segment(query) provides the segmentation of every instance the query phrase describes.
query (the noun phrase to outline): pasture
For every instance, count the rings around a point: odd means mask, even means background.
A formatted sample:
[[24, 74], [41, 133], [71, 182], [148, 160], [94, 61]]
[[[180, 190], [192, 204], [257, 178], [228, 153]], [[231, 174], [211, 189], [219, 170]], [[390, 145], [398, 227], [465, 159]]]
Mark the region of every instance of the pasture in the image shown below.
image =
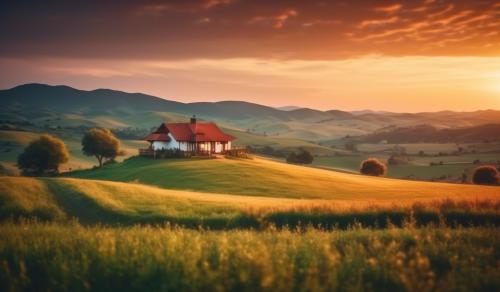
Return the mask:
[[134, 157], [121, 163], [110, 165], [100, 169], [77, 171], [63, 174], [67, 177], [141, 183], [169, 189], [177, 189], [193, 191], [268, 197], [324, 199], [375, 201], [434, 199], [450, 198], [455, 199], [478, 198], [487, 198], [500, 195], [500, 189], [495, 187], [484, 187], [480, 186], [422, 182], [364, 176], [312, 168], [282, 163], [261, 158], [247, 159], [204, 158], [182, 159], [163, 159], [156, 160], [140, 157]]
[[[423, 180], [444, 180], [460, 182], [461, 177], [464, 172], [468, 174], [470, 180], [470, 172], [477, 166], [473, 162], [478, 159], [481, 163], [486, 163], [497, 164], [500, 159], [500, 153], [472, 153], [457, 155], [453, 155], [439, 156], [435, 155], [423, 156], [413, 155], [409, 156], [410, 160], [406, 164], [392, 165], [388, 165], [388, 171], [387, 176], [394, 178], [407, 178]], [[390, 154], [382, 152], [374, 152], [372, 153], [358, 153], [349, 155], [321, 156], [315, 157], [312, 165], [315, 166], [341, 170], [355, 173], [359, 172], [359, 168], [362, 161], [370, 157], [375, 157], [387, 163]], [[431, 162], [436, 165], [430, 166]]]
[[76, 223], [64, 224], [21, 223], [20, 225], [0, 224], [0, 290], [5, 291], [36, 290], [103, 291], [354, 291], [497, 291], [500, 287], [500, 272], [498, 268], [500, 239], [497, 229], [489, 228], [464, 229], [432, 228], [416, 229], [412, 228], [380, 230], [356, 229], [345, 231], [326, 231], [314, 229], [292, 230], [278, 230], [271, 228], [261, 231], [244, 230], [222, 231], [191, 230], [168, 226], [162, 227], [85, 227]]
[[[227, 194], [186, 191], [159, 188], [140, 184], [69, 178], [50, 178], [40, 179], [28, 178], [0, 177], [0, 219], [34, 218], [47, 221], [66, 222], [75, 219], [84, 224], [108, 224], [112, 225], [149, 224], [164, 224], [168, 222], [190, 227], [204, 226], [214, 229], [237, 228], [263, 228], [270, 225], [281, 226], [297, 226], [310, 224], [327, 228], [345, 228], [356, 223], [373, 227], [402, 226], [408, 221], [414, 221], [420, 225], [448, 223], [457, 226], [500, 225], [498, 214], [500, 209], [500, 189], [496, 187], [475, 187], [451, 189], [454, 194], [450, 193], [446, 196], [438, 191], [431, 192], [426, 196], [421, 192], [421, 197], [379, 193], [363, 197], [354, 193], [326, 194], [322, 197], [311, 196], [307, 199], [284, 197]], [[446, 184], [435, 184], [440, 187]]]
[[[55, 178], [0, 177], [0, 291], [39, 290], [201, 291], [359, 291], [364, 290], [389, 291], [496, 291], [500, 289], [499, 254], [500, 188], [371, 177], [287, 164], [257, 157], [250, 159], [204, 158], [152, 160], [148, 158], [134, 157], [101, 168], [72, 171]], [[337, 156], [343, 159], [347, 170], [358, 156]], [[76, 141], [67, 143], [71, 149], [78, 149]]]

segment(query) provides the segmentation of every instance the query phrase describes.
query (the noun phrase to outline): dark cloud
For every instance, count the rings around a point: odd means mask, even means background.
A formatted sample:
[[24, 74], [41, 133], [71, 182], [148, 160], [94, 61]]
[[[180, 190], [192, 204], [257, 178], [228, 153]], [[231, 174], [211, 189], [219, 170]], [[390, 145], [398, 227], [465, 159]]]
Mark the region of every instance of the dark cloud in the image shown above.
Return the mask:
[[271, 58], [334, 59], [350, 56], [377, 53], [392, 55], [493, 55], [498, 53], [500, 46], [500, 6], [494, 1], [445, 1], [441, 0], [403, 1], [310, 1], [224, 0], [180, 0], [171, 1], [1, 1], [0, 10], [0, 57], [29, 57], [108, 58], [159, 59], [248, 57]]

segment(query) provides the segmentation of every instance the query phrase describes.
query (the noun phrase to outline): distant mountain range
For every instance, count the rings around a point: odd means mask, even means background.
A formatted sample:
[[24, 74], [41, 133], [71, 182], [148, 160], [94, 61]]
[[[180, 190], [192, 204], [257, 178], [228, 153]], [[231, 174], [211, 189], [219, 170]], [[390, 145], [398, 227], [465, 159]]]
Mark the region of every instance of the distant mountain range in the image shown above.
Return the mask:
[[283, 111], [290, 111], [294, 110], [301, 109], [301, 107], [295, 106], [285, 106], [281, 107], [277, 107], [275, 108]]
[[425, 113], [396, 113], [369, 111], [351, 112], [336, 110], [323, 111], [305, 108], [289, 107], [277, 108], [241, 101], [202, 102], [186, 103], [178, 102], [140, 93], [129, 93], [107, 89], [99, 89], [90, 91], [80, 90], [66, 86], [53, 86], [42, 84], [27, 84], [0, 91], [0, 121], [29, 121], [42, 124], [73, 125], [83, 124], [88, 125], [96, 125], [114, 128], [125, 127], [152, 127], [164, 120], [171, 121], [184, 120], [194, 114], [203, 119], [216, 121], [223, 126], [261, 134], [318, 141], [338, 138], [347, 135], [364, 135], [372, 133], [382, 128], [407, 127], [425, 124], [440, 129], [445, 128], [470, 127], [486, 124], [500, 123], [500, 111], [489, 110], [469, 112], [453, 112], [449, 111]]

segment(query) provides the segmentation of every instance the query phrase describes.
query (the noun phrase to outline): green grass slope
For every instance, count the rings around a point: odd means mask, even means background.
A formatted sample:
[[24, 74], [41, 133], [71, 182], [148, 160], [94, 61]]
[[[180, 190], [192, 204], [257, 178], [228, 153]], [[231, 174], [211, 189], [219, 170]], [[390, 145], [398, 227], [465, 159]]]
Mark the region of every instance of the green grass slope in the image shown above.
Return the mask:
[[[42, 219], [59, 221], [71, 218], [75, 218], [84, 223], [118, 223], [122, 224], [147, 222], [149, 223], [169, 221], [184, 223], [198, 223], [207, 218], [214, 220], [228, 219], [236, 216], [251, 198], [242, 198], [227, 196], [221, 197], [217, 195], [204, 196], [200, 193], [196, 193], [167, 190], [136, 184], [70, 179], [39, 179], [19, 177], [0, 177], [0, 219], [7, 219], [11, 217], [36, 217]], [[254, 202], [251, 205], [256, 206], [272, 199]], [[279, 202], [268, 202], [274, 204]]]
[[335, 227], [344, 228], [357, 222], [367, 226], [387, 227], [388, 221], [401, 227], [411, 214], [418, 224], [438, 223], [445, 220], [451, 224], [471, 225], [500, 224], [499, 214], [500, 204], [497, 196], [490, 194], [490, 201], [469, 199], [450, 201], [436, 200], [424, 201], [401, 200], [395, 201], [386, 200], [377, 202], [350, 200], [296, 199], [216, 194], [163, 189], [139, 184], [92, 180], [61, 178], [0, 177], [0, 221], [4, 220], [24, 218], [36, 218], [50, 221], [65, 222], [73, 218], [84, 224], [126, 225], [137, 224], [162, 224], [168, 222], [189, 227], [205, 226], [212, 229], [231, 228], [262, 228], [271, 224], [278, 226], [295, 226], [305, 224], [327, 228]]
[[121, 163], [94, 170], [86, 170], [67, 173], [69, 177], [141, 183], [171, 189], [179, 189], [195, 191], [256, 196], [291, 198], [329, 199], [353, 201], [379, 201], [440, 199], [444, 198], [463, 199], [469, 199], [500, 198], [500, 188], [480, 186], [410, 181], [384, 178], [370, 177], [286, 164], [258, 158], [252, 159], [176, 159], [154, 160], [146, 158], [135, 157]]

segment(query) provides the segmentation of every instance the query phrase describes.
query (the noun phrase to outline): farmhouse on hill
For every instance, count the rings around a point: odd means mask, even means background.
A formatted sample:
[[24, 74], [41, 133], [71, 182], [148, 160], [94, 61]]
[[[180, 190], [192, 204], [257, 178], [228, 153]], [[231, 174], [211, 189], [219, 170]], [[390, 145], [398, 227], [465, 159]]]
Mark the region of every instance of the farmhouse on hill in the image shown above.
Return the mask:
[[197, 121], [194, 115], [188, 123], [163, 123], [153, 132], [143, 139], [150, 143], [149, 149], [141, 149], [140, 155], [150, 155], [156, 151], [169, 150], [186, 152], [198, 154], [208, 154], [223, 153], [231, 150], [231, 142], [236, 138], [221, 131], [219, 127], [214, 122], [206, 123], [201, 123]]

